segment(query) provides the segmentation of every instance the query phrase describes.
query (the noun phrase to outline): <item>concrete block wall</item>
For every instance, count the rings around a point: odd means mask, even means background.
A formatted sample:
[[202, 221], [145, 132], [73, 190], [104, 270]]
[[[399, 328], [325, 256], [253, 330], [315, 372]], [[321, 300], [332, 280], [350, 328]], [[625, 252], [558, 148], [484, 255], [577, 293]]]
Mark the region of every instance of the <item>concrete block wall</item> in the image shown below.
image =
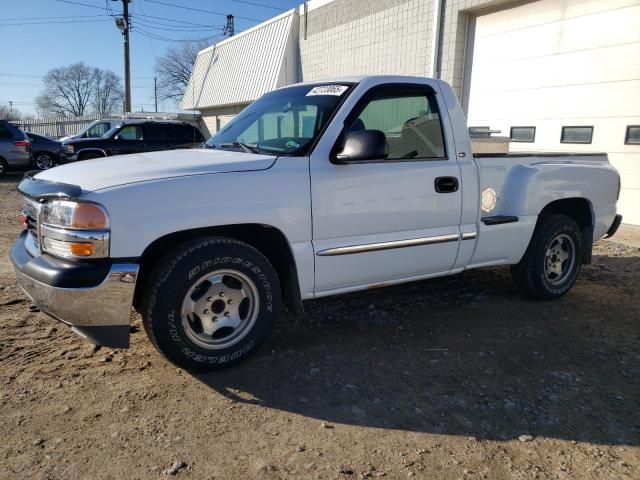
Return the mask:
[[[345, 75], [396, 74], [430, 76], [433, 29], [434, 0], [378, 0], [374, 2], [359, 0], [335, 0], [309, 11], [306, 21], [306, 41], [304, 14], [300, 21], [300, 48], [303, 80], [308, 81]], [[444, 14], [440, 36], [442, 40], [439, 64], [436, 69], [442, 79], [451, 84], [458, 95], [462, 94], [465, 58], [467, 17], [479, 10], [506, 4], [511, 0], [444, 0]]]
[[327, 4], [309, 11], [307, 20], [302, 16], [300, 22], [300, 48], [303, 80], [308, 81], [347, 75], [398, 74], [425, 76], [430, 72], [432, 25], [431, 19], [433, 2], [428, 0], [377, 0], [373, 2], [358, 0], [335, 0]]

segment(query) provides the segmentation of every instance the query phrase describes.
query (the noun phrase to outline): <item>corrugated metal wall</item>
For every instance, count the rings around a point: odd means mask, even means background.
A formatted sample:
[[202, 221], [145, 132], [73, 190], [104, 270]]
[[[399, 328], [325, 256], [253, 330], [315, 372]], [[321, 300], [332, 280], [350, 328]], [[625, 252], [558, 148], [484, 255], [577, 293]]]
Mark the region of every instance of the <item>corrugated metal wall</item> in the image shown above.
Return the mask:
[[[294, 9], [282, 15], [200, 52], [196, 61], [191, 79], [183, 98], [182, 109], [197, 109], [251, 102], [265, 93], [277, 88], [282, 69], [288, 64], [295, 62], [295, 58], [285, 60], [288, 43], [297, 39], [297, 29], [298, 15]], [[298, 81], [294, 77], [291, 82]]]

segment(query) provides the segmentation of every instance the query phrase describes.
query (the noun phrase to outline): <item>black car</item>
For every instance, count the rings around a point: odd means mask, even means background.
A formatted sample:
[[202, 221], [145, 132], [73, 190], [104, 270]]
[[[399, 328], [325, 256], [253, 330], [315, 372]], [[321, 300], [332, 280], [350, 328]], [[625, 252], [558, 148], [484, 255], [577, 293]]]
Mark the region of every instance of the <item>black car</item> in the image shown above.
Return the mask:
[[185, 122], [171, 121], [124, 120], [122, 124], [111, 129], [99, 138], [70, 139], [63, 142], [64, 162], [70, 162], [115, 155], [139, 153], [144, 152], [198, 147], [204, 140], [202, 133], [195, 127]]
[[50, 168], [61, 162], [62, 151], [62, 143], [47, 137], [28, 132], [25, 133], [31, 142], [32, 156], [35, 167], [41, 170], [45, 170]]

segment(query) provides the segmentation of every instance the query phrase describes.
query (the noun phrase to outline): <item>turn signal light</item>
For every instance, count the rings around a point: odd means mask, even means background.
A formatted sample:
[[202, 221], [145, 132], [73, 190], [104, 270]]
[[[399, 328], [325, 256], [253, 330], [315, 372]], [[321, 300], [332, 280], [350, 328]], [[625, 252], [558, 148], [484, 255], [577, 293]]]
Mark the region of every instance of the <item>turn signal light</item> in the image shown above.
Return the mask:
[[86, 257], [91, 256], [95, 253], [96, 247], [94, 244], [86, 243], [69, 243], [69, 250], [72, 255], [80, 257]]
[[91, 203], [77, 203], [73, 214], [72, 225], [73, 227], [81, 229], [104, 229], [108, 227], [108, 221], [106, 213], [103, 208]]

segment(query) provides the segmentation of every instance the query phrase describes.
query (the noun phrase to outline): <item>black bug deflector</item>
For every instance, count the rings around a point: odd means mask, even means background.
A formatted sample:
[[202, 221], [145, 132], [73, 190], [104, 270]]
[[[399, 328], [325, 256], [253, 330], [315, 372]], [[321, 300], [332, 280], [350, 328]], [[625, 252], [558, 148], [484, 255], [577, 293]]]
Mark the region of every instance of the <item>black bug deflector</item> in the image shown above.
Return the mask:
[[39, 179], [34, 176], [40, 171], [30, 171], [25, 174], [23, 179], [19, 184], [17, 188], [20, 193], [28, 197], [35, 199], [67, 199], [79, 197], [83, 191], [80, 186]]

